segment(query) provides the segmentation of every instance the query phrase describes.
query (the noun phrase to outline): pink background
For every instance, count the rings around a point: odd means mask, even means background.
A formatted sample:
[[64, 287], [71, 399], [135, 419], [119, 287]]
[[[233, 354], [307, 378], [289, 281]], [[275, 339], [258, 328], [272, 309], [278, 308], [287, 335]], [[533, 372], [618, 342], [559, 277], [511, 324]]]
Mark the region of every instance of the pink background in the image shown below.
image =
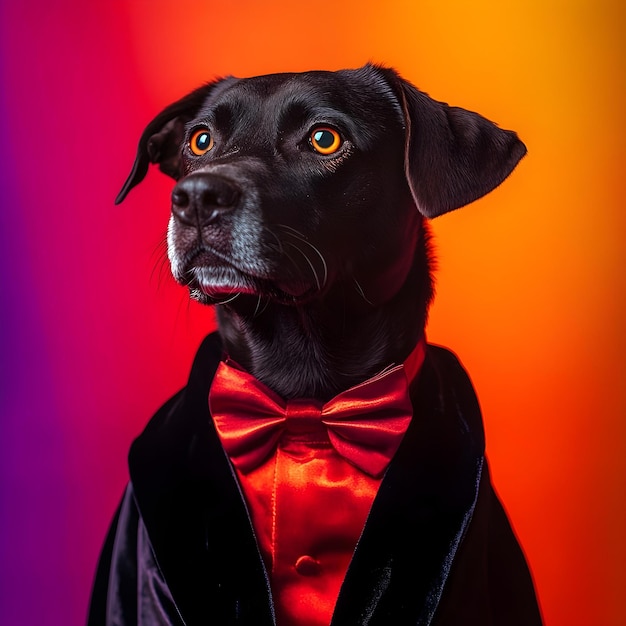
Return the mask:
[[213, 323], [212, 311], [193, 305], [169, 277], [163, 244], [171, 182], [154, 171], [120, 208], [112, 203], [131, 165], [138, 136], [151, 117], [172, 100], [216, 75], [359, 66], [369, 60], [394, 66], [433, 97], [480, 112], [523, 136], [530, 153], [504, 186], [472, 206], [433, 222], [439, 256], [438, 295], [428, 330], [430, 340], [453, 347], [471, 373], [484, 409], [492, 473], [531, 563], [547, 625], [614, 626], [625, 623], [626, 417], [624, 254], [624, 20], [623, 4], [606, 0], [559, 3], [554, 0], [411, 2], [405, 0], [296, 3], [280, 0], [229, 3], [137, 1], [97, 2], [1, 2], [0, 7], [0, 118], [2, 199], [0, 210], [0, 624], [71, 626], [83, 623], [96, 559], [107, 527], [127, 479], [126, 452], [154, 410], [185, 382], [192, 354]]

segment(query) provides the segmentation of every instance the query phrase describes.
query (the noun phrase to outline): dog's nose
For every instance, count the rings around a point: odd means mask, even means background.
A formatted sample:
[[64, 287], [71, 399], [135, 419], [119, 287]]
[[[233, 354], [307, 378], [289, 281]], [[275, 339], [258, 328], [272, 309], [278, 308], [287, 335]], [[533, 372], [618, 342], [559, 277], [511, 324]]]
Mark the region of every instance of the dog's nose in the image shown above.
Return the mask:
[[204, 226], [216, 221], [225, 213], [234, 209], [238, 202], [240, 193], [236, 186], [229, 181], [217, 175], [205, 173], [201, 174], [193, 174], [180, 181], [174, 188], [171, 195], [172, 205], [172, 211], [175, 217], [184, 224]]

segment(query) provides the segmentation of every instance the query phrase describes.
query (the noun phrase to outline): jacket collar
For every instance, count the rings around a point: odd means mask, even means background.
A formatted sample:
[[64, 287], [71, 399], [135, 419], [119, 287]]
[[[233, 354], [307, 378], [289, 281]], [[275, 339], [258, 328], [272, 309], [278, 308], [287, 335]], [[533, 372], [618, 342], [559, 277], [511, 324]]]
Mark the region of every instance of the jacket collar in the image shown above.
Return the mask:
[[[423, 369], [410, 390], [415, 416], [384, 478], [352, 560], [337, 603], [333, 623], [430, 623], [458, 546], [471, 519], [481, 475], [484, 444], [481, 415], [471, 384], [455, 357], [445, 349], [429, 346]], [[130, 474], [138, 506], [158, 563], [181, 614], [191, 623], [216, 619], [221, 623], [245, 623], [247, 618], [259, 626], [274, 623], [269, 583], [238, 483], [209, 417], [207, 398], [211, 382], [222, 355], [220, 338], [214, 333], [203, 342], [194, 361], [188, 385], [160, 409], [131, 448], [129, 459]]]

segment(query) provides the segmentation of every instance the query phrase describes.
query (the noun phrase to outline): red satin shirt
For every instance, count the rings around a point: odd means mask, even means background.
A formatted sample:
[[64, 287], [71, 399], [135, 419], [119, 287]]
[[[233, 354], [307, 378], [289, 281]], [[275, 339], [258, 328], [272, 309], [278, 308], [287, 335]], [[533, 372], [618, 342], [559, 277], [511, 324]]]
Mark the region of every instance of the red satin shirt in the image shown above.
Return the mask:
[[317, 433], [284, 433], [273, 457], [246, 475], [238, 471], [238, 475], [251, 515], [258, 542], [269, 574], [278, 626], [329, 626], [341, 584], [381, 480], [371, 477], [357, 469], [340, 456], [330, 444], [322, 428]]

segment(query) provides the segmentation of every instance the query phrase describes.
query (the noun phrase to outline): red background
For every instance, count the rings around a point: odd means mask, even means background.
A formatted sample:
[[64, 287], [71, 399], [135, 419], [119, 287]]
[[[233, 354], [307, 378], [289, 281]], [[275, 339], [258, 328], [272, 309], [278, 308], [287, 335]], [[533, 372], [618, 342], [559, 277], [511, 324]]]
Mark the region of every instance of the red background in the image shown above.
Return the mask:
[[626, 380], [624, 362], [624, 129], [624, 10], [620, 2], [535, 0], [445, 2], [395, 0], [294, 3], [283, 0], [210, 4], [198, 1], [30, 2], [0, 4], [0, 109], [2, 204], [0, 213], [1, 341], [0, 446], [0, 624], [81, 624], [84, 618], [93, 571], [103, 536], [127, 478], [125, 458], [130, 443], [156, 408], [185, 382], [193, 351], [214, 322], [211, 311], [192, 304], [168, 276], [163, 244], [171, 181], [154, 171], [120, 208], [111, 204], [131, 165], [138, 136], [150, 118], [171, 101], [214, 76], [358, 66], [369, 60], [391, 65], [434, 98], [475, 110], [520, 134], [530, 152], [503, 187], [469, 207], [433, 221], [439, 260], [438, 293], [428, 330], [429, 340], [454, 348], [470, 372], [483, 405], [493, 477], [530, 561], [547, 625], [613, 626], [626, 623], [625, 587]]

